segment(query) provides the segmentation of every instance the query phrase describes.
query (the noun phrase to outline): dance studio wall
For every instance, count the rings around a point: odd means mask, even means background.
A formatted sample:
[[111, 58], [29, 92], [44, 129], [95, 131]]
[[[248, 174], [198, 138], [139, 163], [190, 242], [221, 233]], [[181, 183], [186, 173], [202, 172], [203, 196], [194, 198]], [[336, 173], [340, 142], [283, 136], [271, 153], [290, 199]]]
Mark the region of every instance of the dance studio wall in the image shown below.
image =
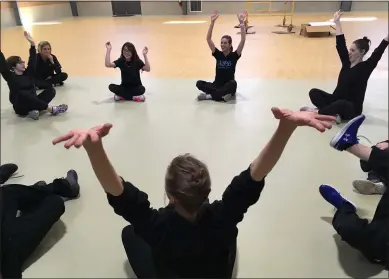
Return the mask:
[[57, 21], [68, 17], [72, 17], [70, 5], [68, 1], [56, 2], [44, 1], [39, 2], [18, 2], [18, 6], [21, 19], [22, 23], [25, 25], [38, 22]]
[[1, 2], [1, 27], [4, 28], [11, 27], [16, 25], [16, 22], [14, 17], [13, 10], [9, 2]]

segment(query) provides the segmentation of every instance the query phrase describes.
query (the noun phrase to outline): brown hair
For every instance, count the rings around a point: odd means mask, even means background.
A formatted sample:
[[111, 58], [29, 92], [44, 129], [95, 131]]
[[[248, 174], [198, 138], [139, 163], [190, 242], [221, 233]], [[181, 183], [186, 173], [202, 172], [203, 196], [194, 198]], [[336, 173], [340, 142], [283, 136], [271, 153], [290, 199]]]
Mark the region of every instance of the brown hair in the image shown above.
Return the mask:
[[360, 52], [364, 52], [363, 54], [365, 55], [369, 50], [371, 42], [370, 39], [369, 40], [366, 36], [361, 39], [359, 39], [353, 42], [356, 46]]
[[122, 46], [121, 53], [121, 58], [124, 59], [125, 59], [124, 55], [123, 54], [124, 48], [126, 48], [131, 52], [132, 56], [131, 55], [131, 60], [134, 61], [139, 59], [139, 57], [138, 55], [135, 47], [134, 44], [130, 43], [131, 42], [127, 42]]
[[168, 167], [165, 179], [166, 192], [178, 200], [180, 205], [191, 214], [198, 212], [203, 204], [208, 201], [208, 196], [211, 190], [211, 180], [207, 166], [202, 162], [189, 154], [181, 155], [174, 158]]
[[225, 35], [221, 38], [223, 39], [227, 39], [228, 43], [231, 45], [230, 48], [231, 53], [233, 51], [232, 40], [231, 36], [227, 35]]
[[21, 62], [22, 62], [22, 60], [20, 56], [9, 56], [11, 57], [7, 58], [7, 62], [8, 66], [12, 69], [12, 68], [16, 67], [17, 64]]

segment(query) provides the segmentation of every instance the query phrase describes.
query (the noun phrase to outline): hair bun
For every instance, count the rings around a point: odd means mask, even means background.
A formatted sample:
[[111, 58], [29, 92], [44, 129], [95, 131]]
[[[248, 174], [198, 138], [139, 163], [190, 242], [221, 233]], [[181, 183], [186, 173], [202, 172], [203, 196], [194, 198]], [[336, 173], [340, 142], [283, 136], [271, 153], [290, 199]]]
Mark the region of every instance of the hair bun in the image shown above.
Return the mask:
[[367, 38], [369, 37], [363, 36], [365, 37], [361, 38], [369, 44], [371, 43], [370, 39]]

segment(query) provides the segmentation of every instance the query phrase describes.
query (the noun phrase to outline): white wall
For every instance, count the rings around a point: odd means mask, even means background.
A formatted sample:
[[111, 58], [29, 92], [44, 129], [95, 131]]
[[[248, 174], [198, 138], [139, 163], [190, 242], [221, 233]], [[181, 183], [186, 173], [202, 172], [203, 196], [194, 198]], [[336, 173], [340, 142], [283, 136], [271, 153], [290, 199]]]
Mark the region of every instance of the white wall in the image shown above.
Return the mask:
[[79, 16], [111, 16], [113, 15], [112, 10], [112, 5], [110, 1], [104, 2], [100, 2], [96, 1], [96, 2], [91, 1], [85, 2], [87, 1], [78, 1], [77, 3], [77, 7]]
[[49, 5], [36, 6], [26, 7], [19, 7], [19, 10], [22, 23], [26, 22], [33, 23], [37, 22], [56, 21], [60, 20], [64, 18], [72, 17], [71, 9], [69, 1], [57, 4]]
[[388, 2], [368, 1], [362, 1], [364, 2], [358, 1], [353, 1], [351, 10], [354, 11], [388, 11]]
[[16, 22], [14, 17], [13, 10], [10, 8], [4, 8], [2, 9], [1, 10], [1, 28], [4, 28], [16, 26]]

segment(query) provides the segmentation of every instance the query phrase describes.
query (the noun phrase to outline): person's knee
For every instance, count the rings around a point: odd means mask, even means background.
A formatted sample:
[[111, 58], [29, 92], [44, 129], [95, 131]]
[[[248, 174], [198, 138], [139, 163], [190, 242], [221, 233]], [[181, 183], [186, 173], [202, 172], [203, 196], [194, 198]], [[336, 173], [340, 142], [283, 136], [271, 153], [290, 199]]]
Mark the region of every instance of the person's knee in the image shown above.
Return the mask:
[[139, 95], [143, 95], [144, 94], [146, 89], [145, 88], [144, 86], [140, 86], [139, 89]]
[[133, 227], [130, 225], [129, 225], [124, 228], [123, 228], [121, 236], [123, 245], [126, 247], [128, 245], [132, 242], [132, 239], [134, 239], [135, 233]]
[[52, 212], [54, 218], [57, 219], [58, 219], [64, 214], [65, 210], [65, 206], [64, 201], [60, 196], [56, 195], [52, 195], [52, 196], [47, 197], [45, 201], [46, 204], [48, 209]]
[[108, 87], [108, 89], [112, 92], [116, 94], [117, 90], [116, 89], [117, 86], [114, 84], [110, 84]]
[[196, 82], [196, 86], [200, 91], [201, 89], [202, 87], [203, 89], [204, 81], [200, 80], [199, 80]]
[[68, 74], [64, 72], [63, 71], [60, 75], [61, 81], [63, 82], [67, 80], [68, 78]]
[[56, 96], [56, 92], [55, 88], [51, 86], [50, 88], [46, 89], [48, 93], [51, 97], [52, 99]]
[[309, 91], [309, 96], [311, 100], [314, 99], [315, 99], [316, 95], [317, 97], [318, 91], [316, 88], [314, 88]]

